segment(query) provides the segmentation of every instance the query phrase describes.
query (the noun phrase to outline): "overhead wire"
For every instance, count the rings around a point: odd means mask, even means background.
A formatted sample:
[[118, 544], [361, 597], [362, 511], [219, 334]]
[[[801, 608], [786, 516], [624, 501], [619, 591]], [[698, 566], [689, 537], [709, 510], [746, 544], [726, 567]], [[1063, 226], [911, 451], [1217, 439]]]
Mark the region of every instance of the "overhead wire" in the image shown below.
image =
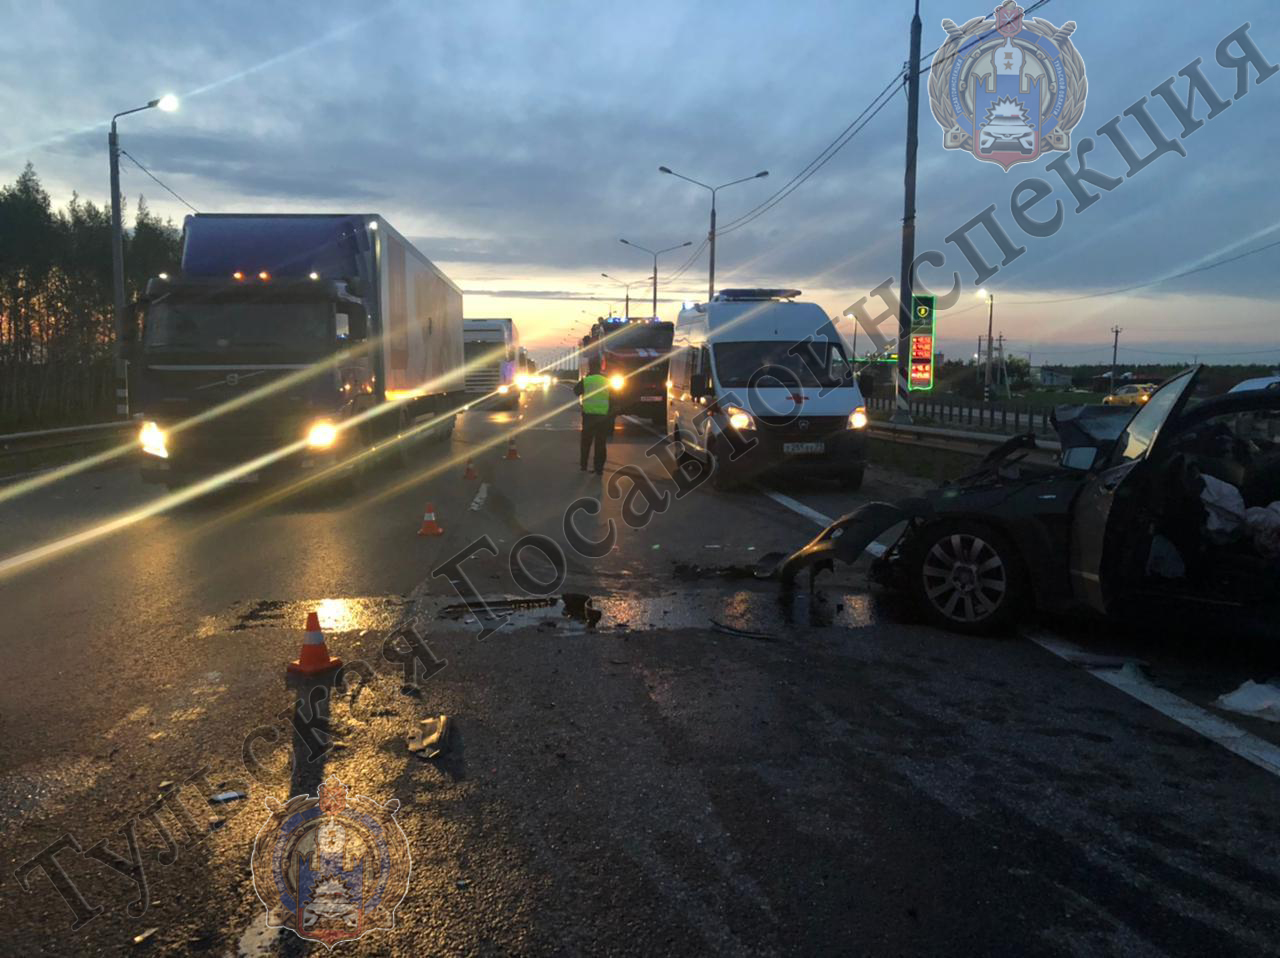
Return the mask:
[[165, 190], [195, 213], [200, 213], [194, 206], [161, 180], [139, 161], [125, 150], [121, 149], [118, 151], [126, 157], [140, 169], [145, 174]]

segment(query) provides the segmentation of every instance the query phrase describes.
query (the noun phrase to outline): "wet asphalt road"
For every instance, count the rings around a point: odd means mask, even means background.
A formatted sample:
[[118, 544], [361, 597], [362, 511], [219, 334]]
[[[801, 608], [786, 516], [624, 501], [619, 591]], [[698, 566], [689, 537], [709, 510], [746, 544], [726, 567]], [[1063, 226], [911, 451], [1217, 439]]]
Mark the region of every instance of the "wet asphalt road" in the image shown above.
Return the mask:
[[[1280, 953], [1280, 780], [1026, 638], [966, 640], [928, 628], [867, 587], [860, 568], [841, 570], [817, 596], [781, 606], [771, 586], [716, 573], [807, 540], [818, 525], [758, 490], [726, 494], [697, 489], [640, 530], [627, 527], [601, 479], [577, 472], [575, 412], [546, 415], [572, 397], [560, 386], [526, 404], [517, 462], [501, 458], [515, 413], [469, 412], [450, 443], [415, 448], [407, 467], [374, 476], [359, 495], [263, 502], [259, 488], [241, 487], [152, 516], [7, 571], [0, 580], [0, 627], [8, 680], [0, 697], [0, 795], [4, 954], [301, 954], [321, 947], [265, 931], [248, 863], [268, 795], [282, 800], [335, 775], [361, 795], [398, 801], [415, 868], [394, 929], [339, 946], [351, 954], [540, 954], [1227, 955]], [[432, 569], [477, 537], [489, 534], [501, 554], [468, 560], [465, 571], [486, 595], [516, 595], [505, 552], [522, 534], [540, 533], [562, 542], [565, 507], [583, 495], [603, 500], [599, 517], [578, 516], [578, 529], [595, 538], [614, 517], [618, 547], [599, 560], [570, 555], [564, 590], [590, 594], [603, 616], [593, 631], [548, 609], [526, 610], [482, 642], [468, 618], [440, 615], [458, 596]], [[1244, 679], [1280, 674], [1280, 656], [1231, 646], [1229, 636], [1185, 636], [1175, 643], [1090, 625], [1031, 622], [1024, 633], [1142, 660], [1152, 686], [1205, 708]], [[0, 562], [119, 518], [164, 495], [123, 468], [87, 473], [0, 505]], [[334, 746], [312, 760], [304, 746], [317, 723], [283, 679], [308, 609], [318, 608], [333, 653], [372, 664], [371, 680], [323, 713]], [[60, 836], [126, 853], [129, 820], [135, 820], [151, 899], [144, 915], [129, 914], [135, 884], [70, 847], [57, 857], [97, 916], [73, 930], [73, 913], [39, 870], [21, 888], [13, 872]], [[916, 481], [875, 468], [856, 497], [821, 485], [784, 490], [803, 507], [831, 517], [868, 499], [902, 496]], [[380, 654], [386, 634], [412, 623], [445, 665], [413, 690]], [[637, 423], [619, 425], [609, 467], [638, 464], [662, 491], [674, 488], [645, 450], [655, 438]], [[438, 712], [456, 722], [449, 752], [430, 763], [409, 753], [404, 737]], [[177, 794], [194, 813], [189, 836], [167, 810], [159, 818], [181, 843], [163, 863], [161, 833], [142, 815], [157, 797]], [[1274, 724], [1215, 712], [1265, 742], [1279, 741]], [[447, 533], [438, 539], [415, 536], [428, 499]], [[208, 806], [201, 793], [242, 789], [249, 798]], [[479, 479], [462, 479], [466, 456], [474, 456]]]

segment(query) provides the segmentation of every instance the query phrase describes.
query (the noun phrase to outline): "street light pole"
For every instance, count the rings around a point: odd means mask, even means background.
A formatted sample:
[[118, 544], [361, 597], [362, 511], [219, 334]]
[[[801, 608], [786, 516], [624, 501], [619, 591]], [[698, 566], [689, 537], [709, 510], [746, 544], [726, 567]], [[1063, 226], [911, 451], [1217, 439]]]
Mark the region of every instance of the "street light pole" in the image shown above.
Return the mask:
[[985, 298], [989, 307], [988, 326], [986, 341], [986, 352], [984, 386], [984, 402], [990, 402], [992, 391], [992, 347], [993, 325], [994, 293], [990, 292], [985, 289], [980, 289], [977, 294], [980, 297]]
[[763, 178], [769, 175], [767, 170], [714, 187], [678, 173], [665, 166], [659, 166], [659, 172], [679, 178], [708, 190], [711, 194], [710, 224], [708, 233], [709, 255], [709, 289], [708, 302], [715, 297], [715, 256], [716, 234], [716, 195], [718, 190], [754, 179]]
[[129, 411], [126, 343], [132, 339], [132, 330], [128, 321], [124, 275], [122, 209], [119, 178], [119, 148], [117, 121], [119, 117], [157, 107], [166, 112], [172, 112], [178, 108], [178, 97], [169, 94], [150, 101], [146, 105], [117, 113], [111, 119], [108, 142], [109, 152], [111, 208], [111, 235], [115, 345], [116, 413], [119, 418], [128, 419]]
[[693, 242], [689, 241], [663, 249], [655, 251], [631, 242], [624, 238], [620, 242], [631, 247], [649, 254], [653, 257], [652, 284], [653, 282], [652, 316], [656, 320], [658, 316], [657, 307], [658, 280], [657, 275], [657, 262], [658, 256], [664, 253], [690, 246]]

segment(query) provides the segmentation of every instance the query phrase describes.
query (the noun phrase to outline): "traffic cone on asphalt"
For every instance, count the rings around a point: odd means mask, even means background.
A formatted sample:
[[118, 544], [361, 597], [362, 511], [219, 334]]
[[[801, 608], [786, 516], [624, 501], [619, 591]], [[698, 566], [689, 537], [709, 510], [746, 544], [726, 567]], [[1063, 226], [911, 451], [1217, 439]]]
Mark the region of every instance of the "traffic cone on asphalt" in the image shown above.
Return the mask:
[[340, 658], [330, 656], [318, 620], [318, 614], [312, 610], [308, 615], [305, 628], [306, 632], [298, 660], [287, 664], [287, 672], [306, 675], [314, 675], [342, 666]]
[[505, 456], [505, 460], [519, 460], [520, 458], [516, 445], [515, 437], [513, 436], [509, 438], [507, 451]]
[[466, 466], [464, 474], [464, 480], [473, 480], [478, 478], [472, 459], [469, 457], [466, 463]]
[[425, 508], [422, 524], [417, 534], [419, 536], [439, 536], [444, 535], [444, 530], [436, 521], [434, 506], [432, 503], [428, 503]]

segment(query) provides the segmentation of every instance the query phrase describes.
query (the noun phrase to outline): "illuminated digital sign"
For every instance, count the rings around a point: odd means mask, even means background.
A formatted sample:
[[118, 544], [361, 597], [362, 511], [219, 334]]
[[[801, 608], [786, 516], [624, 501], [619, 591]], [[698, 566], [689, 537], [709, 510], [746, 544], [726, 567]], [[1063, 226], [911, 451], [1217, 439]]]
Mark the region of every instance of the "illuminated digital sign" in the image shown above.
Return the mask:
[[934, 374], [935, 311], [936, 296], [912, 296], [912, 314], [911, 318], [908, 387], [912, 390], [928, 390], [933, 387]]

